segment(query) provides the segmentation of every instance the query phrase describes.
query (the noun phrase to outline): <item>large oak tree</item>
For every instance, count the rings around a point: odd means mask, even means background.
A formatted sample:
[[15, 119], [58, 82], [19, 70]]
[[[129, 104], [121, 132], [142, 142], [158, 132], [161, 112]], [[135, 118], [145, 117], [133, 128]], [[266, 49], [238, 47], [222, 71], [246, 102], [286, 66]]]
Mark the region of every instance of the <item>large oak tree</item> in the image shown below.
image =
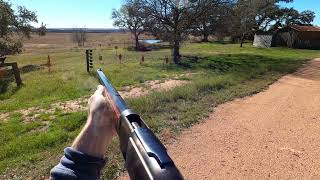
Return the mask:
[[16, 11], [13, 10], [12, 6], [8, 1], [0, 0], [0, 56], [17, 53], [21, 52], [22, 44], [22, 38], [25, 37], [30, 38], [30, 34], [33, 28], [31, 24], [33, 22], [37, 22], [37, 17], [35, 13], [29, 10], [22, 6], [18, 6]]
[[202, 42], [209, 42], [208, 37], [211, 35], [217, 35], [224, 34], [227, 30], [230, 25], [230, 18], [232, 10], [233, 0], [212, 0], [211, 2], [210, 0], [206, 6], [210, 8], [205, 12], [203, 16], [199, 17], [192, 28], [192, 34], [196, 36], [201, 36], [202, 38]]
[[140, 3], [142, 2], [139, 0], [127, 0], [118, 11], [114, 9], [112, 13], [112, 17], [114, 21], [114, 25], [118, 27], [128, 29], [133, 34], [135, 42], [135, 49], [138, 50], [139, 48], [139, 38], [140, 34], [144, 32], [144, 27], [145, 19], [142, 13], [140, 8], [142, 7]]
[[304, 11], [300, 13], [296, 10], [292, 8], [285, 8], [280, 6], [279, 2], [285, 3], [289, 3], [294, 1], [292, 0], [237, 0], [233, 9], [233, 14], [232, 18], [233, 20], [232, 31], [232, 35], [240, 37], [240, 44], [241, 48], [246, 37], [252, 35], [257, 31], [273, 31], [283, 27], [291, 24], [302, 25], [311, 25], [315, 16], [312, 11]]
[[210, 0], [147, 0], [142, 0], [142, 6], [143, 12], [147, 20], [146, 23], [146, 29], [150, 32], [158, 37], [163, 40], [169, 41], [172, 48], [172, 54], [173, 60], [176, 64], [180, 64], [180, 47], [182, 42], [185, 38], [190, 32], [191, 27], [197, 22], [200, 17], [204, 16], [210, 7], [206, 6]]

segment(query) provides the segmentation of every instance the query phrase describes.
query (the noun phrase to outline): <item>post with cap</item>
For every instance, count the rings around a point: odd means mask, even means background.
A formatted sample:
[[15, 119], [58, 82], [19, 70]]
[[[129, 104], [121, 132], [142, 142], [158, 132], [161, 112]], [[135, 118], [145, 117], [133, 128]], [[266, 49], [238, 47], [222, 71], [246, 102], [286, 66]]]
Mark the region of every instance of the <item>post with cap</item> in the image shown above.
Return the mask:
[[86, 52], [86, 66], [88, 74], [90, 71], [90, 69], [94, 68], [93, 67], [93, 59], [92, 50], [91, 49], [87, 49]]

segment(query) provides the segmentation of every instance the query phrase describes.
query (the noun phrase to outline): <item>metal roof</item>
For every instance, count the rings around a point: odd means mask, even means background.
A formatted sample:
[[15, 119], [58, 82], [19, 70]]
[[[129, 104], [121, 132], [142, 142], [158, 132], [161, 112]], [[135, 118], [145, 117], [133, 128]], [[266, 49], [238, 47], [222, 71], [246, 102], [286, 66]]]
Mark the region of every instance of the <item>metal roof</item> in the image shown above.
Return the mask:
[[320, 27], [314, 26], [305, 26], [293, 25], [289, 25], [289, 27], [297, 31], [302, 32], [320, 32]]

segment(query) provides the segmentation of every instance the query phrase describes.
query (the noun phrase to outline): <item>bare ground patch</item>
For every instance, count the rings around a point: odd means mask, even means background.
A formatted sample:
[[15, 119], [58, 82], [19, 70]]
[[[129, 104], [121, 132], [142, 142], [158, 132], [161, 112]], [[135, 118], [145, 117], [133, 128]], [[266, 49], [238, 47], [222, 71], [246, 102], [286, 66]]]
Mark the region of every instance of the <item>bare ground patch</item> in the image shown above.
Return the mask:
[[[87, 109], [87, 102], [89, 97], [82, 97], [77, 99], [63, 102], [55, 103], [51, 105], [47, 109], [36, 107], [14, 111], [14, 113], [20, 113], [25, 121], [33, 121], [37, 119], [42, 114], [52, 114], [48, 117], [54, 120], [54, 115], [55, 111], [60, 111], [64, 113], [67, 113], [79, 111], [83, 111]], [[169, 79], [167, 80], [160, 80], [146, 81], [143, 85], [139, 87], [129, 86], [123, 88], [119, 93], [123, 98], [135, 98], [146, 95], [153, 91], [167, 91], [181, 85], [188, 83], [188, 80]], [[7, 119], [11, 113], [1, 113], [0, 118], [2, 121]], [[189, 76], [193, 74], [189, 74], [185, 76]]]

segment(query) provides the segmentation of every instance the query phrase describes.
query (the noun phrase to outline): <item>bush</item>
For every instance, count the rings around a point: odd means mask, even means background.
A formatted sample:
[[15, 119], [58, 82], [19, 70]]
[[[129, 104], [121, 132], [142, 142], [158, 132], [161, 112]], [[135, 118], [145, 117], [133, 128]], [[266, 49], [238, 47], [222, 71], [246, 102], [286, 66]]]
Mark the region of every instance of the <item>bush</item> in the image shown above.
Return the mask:
[[21, 41], [11, 42], [5, 41], [2, 39], [0, 39], [0, 50], [1, 54], [0, 55], [6, 55], [10, 54], [21, 53], [22, 49], [22, 43]]

